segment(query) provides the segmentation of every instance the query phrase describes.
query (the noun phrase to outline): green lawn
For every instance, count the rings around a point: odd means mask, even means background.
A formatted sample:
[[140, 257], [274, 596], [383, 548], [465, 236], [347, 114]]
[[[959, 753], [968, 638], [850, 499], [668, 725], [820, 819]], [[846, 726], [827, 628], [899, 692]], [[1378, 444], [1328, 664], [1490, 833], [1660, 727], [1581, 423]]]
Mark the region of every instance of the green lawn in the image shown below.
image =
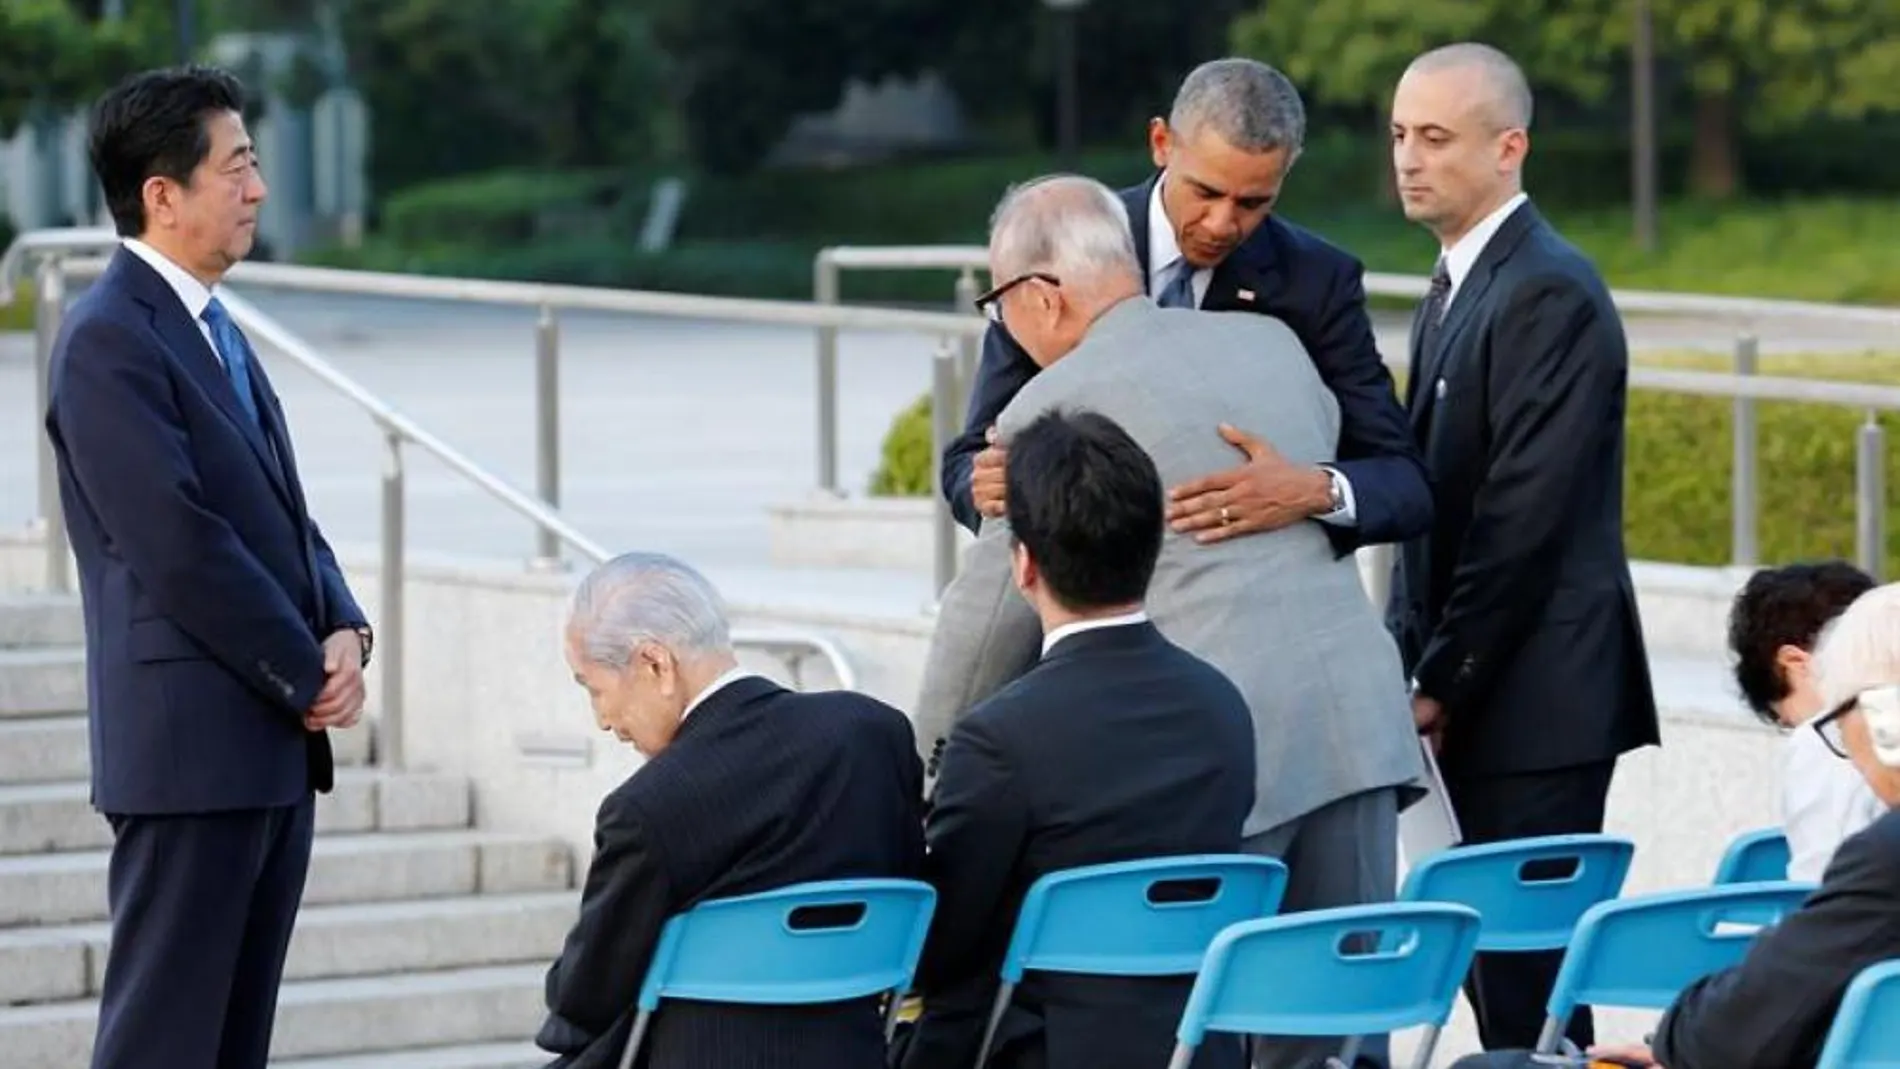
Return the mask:
[[0, 304], [0, 331], [21, 331], [33, 329], [33, 290], [29, 283], [23, 282], [16, 287], [14, 301], [10, 304]]

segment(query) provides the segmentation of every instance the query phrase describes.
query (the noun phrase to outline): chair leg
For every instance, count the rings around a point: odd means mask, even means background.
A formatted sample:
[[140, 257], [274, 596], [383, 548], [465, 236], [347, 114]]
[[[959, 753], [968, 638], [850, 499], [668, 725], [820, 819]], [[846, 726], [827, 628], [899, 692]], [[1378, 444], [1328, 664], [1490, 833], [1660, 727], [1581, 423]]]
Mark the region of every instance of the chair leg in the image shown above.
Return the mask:
[[894, 990], [889, 993], [889, 1002], [886, 1014], [885, 1029], [887, 1047], [892, 1040], [898, 1021], [904, 999], [902, 990]]
[[996, 1033], [1013, 993], [1014, 985], [1006, 981], [1001, 984], [990, 1014], [976, 1060], [974, 1069], [983, 1069]]
[[1192, 1061], [1195, 1052], [1195, 1048], [1184, 1043], [1177, 1043], [1169, 1064], [1169, 1069], [1187, 1069]]
[[1548, 1016], [1538, 1038], [1535, 1053], [1548, 1054], [1556, 1051], [1558, 1042], [1561, 1037], [1566, 1024], [1565, 1020], [1555, 1016]]
[[1435, 1052], [1435, 1048], [1440, 1036], [1441, 1026], [1434, 1024], [1426, 1026], [1413, 1062], [1413, 1069], [1430, 1069], [1432, 1058]]
[[630, 1069], [633, 1065], [651, 1017], [647, 1011], [641, 1009], [637, 1014], [633, 1024], [630, 1037], [619, 1062], [619, 1069]]

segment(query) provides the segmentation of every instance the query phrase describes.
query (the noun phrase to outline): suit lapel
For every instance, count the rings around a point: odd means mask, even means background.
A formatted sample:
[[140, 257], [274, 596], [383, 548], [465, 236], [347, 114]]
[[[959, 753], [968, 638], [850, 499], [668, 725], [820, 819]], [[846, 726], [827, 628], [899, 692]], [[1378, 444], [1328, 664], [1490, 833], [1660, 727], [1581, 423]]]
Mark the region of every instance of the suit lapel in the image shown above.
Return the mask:
[[1437, 400], [1436, 382], [1444, 375], [1455, 343], [1484, 301], [1498, 271], [1532, 229], [1541, 224], [1541, 219], [1528, 201], [1511, 214], [1492, 236], [1455, 294], [1435, 336], [1429, 353], [1418, 353], [1423, 320], [1415, 316], [1411, 343], [1414, 354], [1414, 367], [1422, 372], [1407, 386], [1414, 426], [1422, 424]]
[[244, 411], [226, 369], [175, 294], [162, 278], [135, 255], [122, 249], [114, 255], [114, 268], [124, 273], [133, 297], [148, 309], [155, 330], [186, 371], [245, 440], [287, 507], [293, 504], [281, 468], [271, 450], [263, 428]]

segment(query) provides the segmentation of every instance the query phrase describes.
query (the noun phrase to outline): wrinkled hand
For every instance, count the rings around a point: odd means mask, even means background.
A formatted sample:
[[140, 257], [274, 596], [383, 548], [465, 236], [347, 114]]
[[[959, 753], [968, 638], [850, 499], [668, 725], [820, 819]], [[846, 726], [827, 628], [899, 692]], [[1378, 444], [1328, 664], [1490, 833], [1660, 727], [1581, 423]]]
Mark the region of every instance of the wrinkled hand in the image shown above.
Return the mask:
[[1441, 750], [1446, 720], [1442, 703], [1435, 699], [1422, 694], [1415, 694], [1412, 699], [1412, 705], [1415, 727], [1420, 735], [1428, 738], [1435, 754]]
[[1171, 491], [1167, 518], [1174, 532], [1194, 534], [1197, 542], [1208, 544], [1252, 533], [1273, 531], [1331, 510], [1330, 480], [1325, 472], [1292, 464], [1263, 440], [1224, 423], [1218, 428], [1220, 436], [1247, 458], [1240, 466], [1178, 486]]
[[1006, 450], [999, 444], [996, 429], [992, 426], [986, 433], [987, 447], [976, 455], [973, 461], [971, 481], [971, 490], [973, 501], [980, 515], [990, 518], [1002, 517], [1006, 512], [1005, 475]]
[[365, 688], [362, 671], [362, 650], [360, 637], [352, 630], [342, 630], [329, 635], [322, 643], [326, 681], [304, 719], [306, 729], [313, 732], [328, 729], [348, 729], [359, 721], [365, 699]]

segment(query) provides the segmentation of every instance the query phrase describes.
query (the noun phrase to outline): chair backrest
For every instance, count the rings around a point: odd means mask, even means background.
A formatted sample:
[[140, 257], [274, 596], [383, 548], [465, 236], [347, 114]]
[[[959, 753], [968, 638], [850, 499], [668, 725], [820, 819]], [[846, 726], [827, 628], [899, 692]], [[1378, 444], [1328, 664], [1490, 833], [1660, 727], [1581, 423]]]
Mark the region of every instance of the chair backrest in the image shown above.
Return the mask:
[[1523, 951], [1560, 949], [1568, 945], [1578, 920], [1590, 907], [1619, 895], [1635, 852], [1632, 840], [1597, 833], [1533, 838], [1444, 850], [1425, 859], [1410, 871], [1400, 896], [1403, 901], [1458, 903], [1474, 908], [1484, 920], [1478, 946], [1481, 951]]
[[1719, 885], [1787, 880], [1792, 851], [1781, 828], [1767, 828], [1742, 833], [1730, 842], [1718, 866], [1713, 883]]
[[1277, 859], [1244, 855], [1191, 855], [1088, 866], [1047, 874], [1033, 885], [1025, 897], [1002, 968], [1002, 979], [1018, 984], [1026, 970], [1118, 976], [1191, 975], [1199, 969], [1210, 941], [1229, 924], [1276, 914], [1287, 884], [1287, 868]]
[[1695, 980], [1740, 962], [1760, 930], [1799, 908], [1814, 888], [1808, 884], [1773, 882], [1731, 885], [1637, 896], [1601, 903], [1585, 913], [1568, 948], [1547, 1005], [1550, 1017], [1562, 1023], [1579, 1004], [1651, 1009], [1666, 1009], [1683, 989]]
[[1900, 959], [1866, 967], [1849, 986], [1838, 1010], [1815, 1069], [1893, 1069], [1900, 1066]]
[[932, 886], [909, 880], [865, 879], [806, 883], [752, 895], [705, 902], [667, 921], [639, 995], [638, 1008], [651, 1012], [663, 997], [728, 1003], [795, 1004], [844, 1001], [909, 987], [937, 900]]
[[1467, 906], [1443, 903], [1393, 903], [1309, 911], [1233, 925], [1214, 939], [1183, 1013], [1176, 1037], [1186, 1046], [1199, 1046], [1205, 1031], [1292, 1036], [1360, 1036], [1420, 1025], [1441, 1026], [1448, 1017], [1475, 952], [1481, 920], [1477, 912]]

